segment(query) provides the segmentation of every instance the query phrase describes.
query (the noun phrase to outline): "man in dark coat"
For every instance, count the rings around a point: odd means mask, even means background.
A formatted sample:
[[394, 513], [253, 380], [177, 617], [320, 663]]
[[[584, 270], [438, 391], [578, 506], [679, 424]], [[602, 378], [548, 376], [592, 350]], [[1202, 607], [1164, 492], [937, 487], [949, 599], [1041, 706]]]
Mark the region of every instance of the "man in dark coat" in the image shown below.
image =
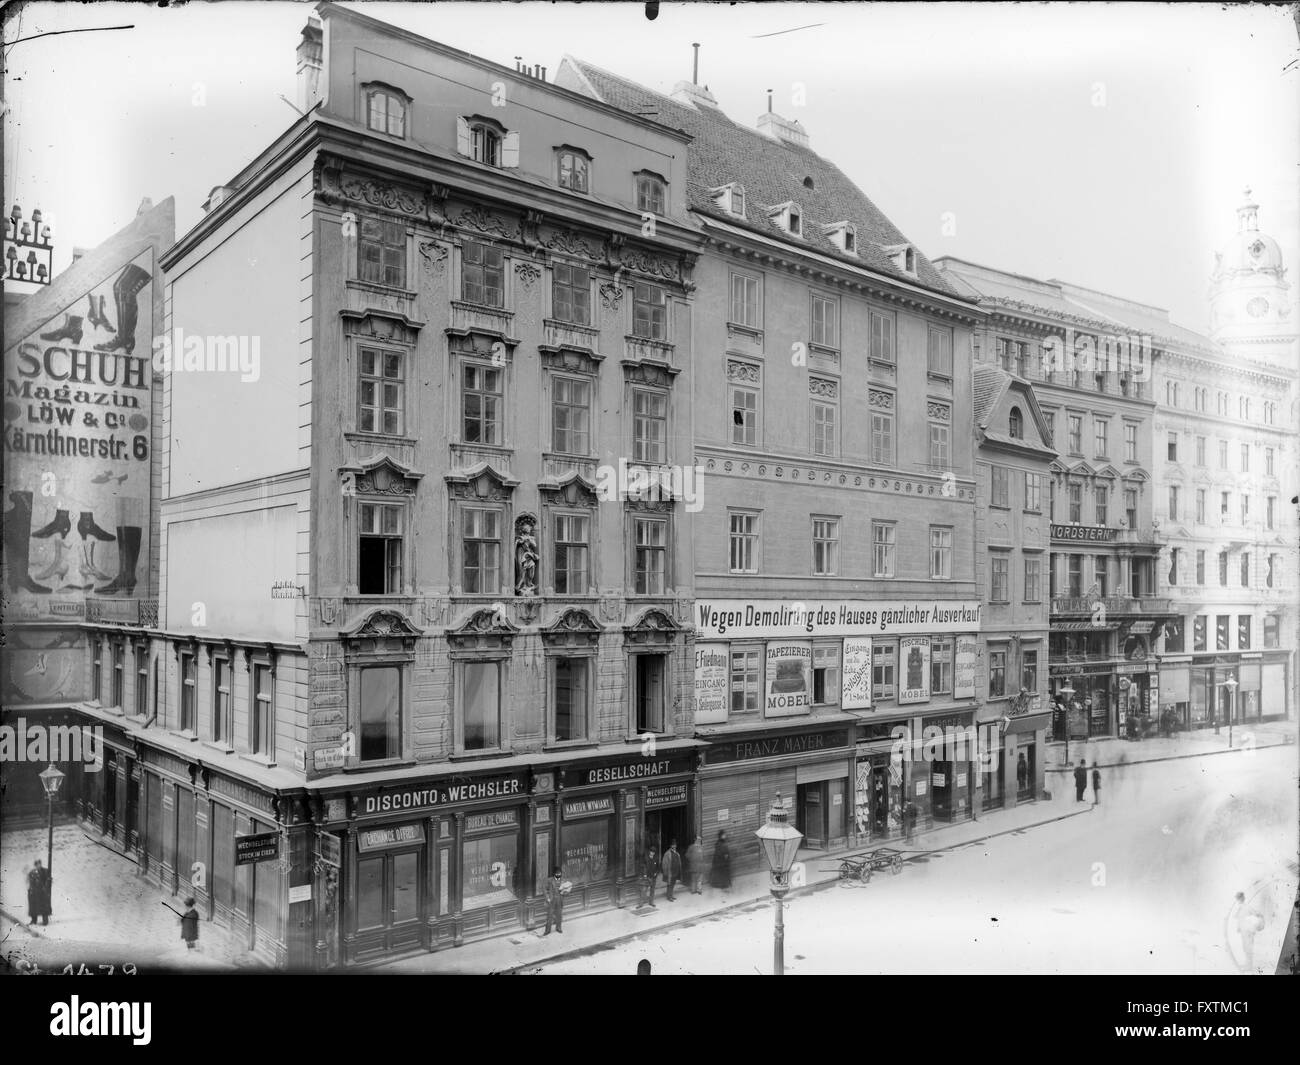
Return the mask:
[[691, 893], [702, 894], [702, 884], [705, 873], [705, 863], [702, 837], [696, 836], [694, 842], [686, 851], [686, 863]]
[[554, 922], [557, 933], [562, 933], [562, 912], [563, 908], [562, 879], [562, 872], [560, 867], [554, 867], [552, 876], [545, 882], [544, 891], [547, 909], [546, 926], [543, 935], [547, 935], [551, 933], [552, 922]]
[[1101, 780], [1099, 770], [1095, 761], [1092, 770], [1092, 782], [1094, 794], [1094, 805], [1099, 804], [1100, 798], [1100, 790]]
[[181, 917], [181, 937], [187, 943], [187, 948], [192, 950], [196, 948], [199, 935], [199, 915], [195, 907], [195, 899], [191, 897], [185, 900], [186, 911]]
[[731, 859], [729, 845], [726, 840], [726, 833], [723, 829], [719, 834], [713, 857], [710, 880], [713, 887], [724, 889], [729, 889], [731, 885]]
[[42, 864], [41, 860], [37, 858], [27, 877], [27, 892], [29, 916], [29, 923], [34, 925], [39, 917], [43, 925], [48, 925], [48, 920], [51, 910], [50, 900], [52, 882], [48, 871]]
[[676, 883], [681, 879], [682, 869], [681, 858], [677, 850], [677, 841], [673, 839], [668, 850], [664, 853], [662, 861], [662, 870], [666, 888], [666, 896], [668, 901], [675, 901], [674, 891]]
[[1028, 775], [1028, 768], [1024, 752], [1020, 752], [1018, 759], [1016, 773], [1018, 789], [1022, 791], [1025, 789]]
[[644, 864], [641, 885], [641, 905], [648, 904], [652, 907], [657, 907], [654, 899], [656, 884], [660, 869], [656, 849], [652, 846], [648, 850]]
[[1087, 773], [1084, 760], [1080, 760], [1074, 772], [1074, 779], [1076, 790], [1076, 801], [1082, 802], [1087, 784]]

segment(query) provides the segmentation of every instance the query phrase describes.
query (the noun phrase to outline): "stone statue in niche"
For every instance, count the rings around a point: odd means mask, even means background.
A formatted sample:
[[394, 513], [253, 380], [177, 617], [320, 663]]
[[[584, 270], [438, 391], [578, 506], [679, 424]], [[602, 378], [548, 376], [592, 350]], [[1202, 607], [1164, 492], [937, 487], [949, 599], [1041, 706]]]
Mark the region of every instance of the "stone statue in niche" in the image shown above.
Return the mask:
[[534, 534], [535, 520], [529, 515], [524, 515], [517, 520], [515, 528], [516, 596], [533, 596], [537, 594], [537, 574], [539, 559], [538, 545]]

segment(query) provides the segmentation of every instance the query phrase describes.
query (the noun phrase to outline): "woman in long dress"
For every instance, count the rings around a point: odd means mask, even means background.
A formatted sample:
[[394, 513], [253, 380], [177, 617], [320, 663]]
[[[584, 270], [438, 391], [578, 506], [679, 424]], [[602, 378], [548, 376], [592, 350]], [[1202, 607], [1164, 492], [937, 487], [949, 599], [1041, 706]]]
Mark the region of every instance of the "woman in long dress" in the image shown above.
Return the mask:
[[716, 888], [727, 889], [731, 887], [731, 858], [729, 845], [726, 840], [726, 833], [723, 829], [719, 834], [712, 861], [710, 880], [711, 886]]

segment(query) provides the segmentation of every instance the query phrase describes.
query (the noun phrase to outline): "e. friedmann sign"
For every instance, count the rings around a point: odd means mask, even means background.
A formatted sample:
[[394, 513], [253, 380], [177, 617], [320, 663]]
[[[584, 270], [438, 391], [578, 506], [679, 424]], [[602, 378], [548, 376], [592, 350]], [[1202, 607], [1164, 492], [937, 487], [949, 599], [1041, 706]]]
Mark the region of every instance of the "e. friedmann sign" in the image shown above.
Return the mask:
[[697, 640], [765, 637], [900, 635], [969, 632], [978, 629], [981, 619], [980, 601], [938, 601], [919, 599], [905, 601], [835, 600], [801, 603], [779, 600], [698, 600], [696, 606]]

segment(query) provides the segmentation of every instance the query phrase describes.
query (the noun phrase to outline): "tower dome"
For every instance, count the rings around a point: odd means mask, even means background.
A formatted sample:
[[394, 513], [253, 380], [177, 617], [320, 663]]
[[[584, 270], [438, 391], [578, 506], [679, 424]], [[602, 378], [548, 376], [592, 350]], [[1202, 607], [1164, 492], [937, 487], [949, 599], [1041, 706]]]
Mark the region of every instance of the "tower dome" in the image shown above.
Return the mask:
[[1218, 254], [1212, 279], [1216, 282], [1246, 274], [1270, 273], [1280, 277], [1283, 272], [1281, 249], [1275, 239], [1259, 230], [1258, 219], [1258, 205], [1252, 200], [1251, 191], [1248, 187], [1245, 191], [1245, 201], [1238, 209], [1238, 231], [1228, 242], [1223, 252]]
[[1292, 310], [1280, 246], [1274, 238], [1259, 230], [1258, 206], [1247, 187], [1242, 205], [1237, 209], [1238, 229], [1217, 254], [1210, 280], [1211, 337], [1223, 343], [1251, 340], [1293, 331]]

